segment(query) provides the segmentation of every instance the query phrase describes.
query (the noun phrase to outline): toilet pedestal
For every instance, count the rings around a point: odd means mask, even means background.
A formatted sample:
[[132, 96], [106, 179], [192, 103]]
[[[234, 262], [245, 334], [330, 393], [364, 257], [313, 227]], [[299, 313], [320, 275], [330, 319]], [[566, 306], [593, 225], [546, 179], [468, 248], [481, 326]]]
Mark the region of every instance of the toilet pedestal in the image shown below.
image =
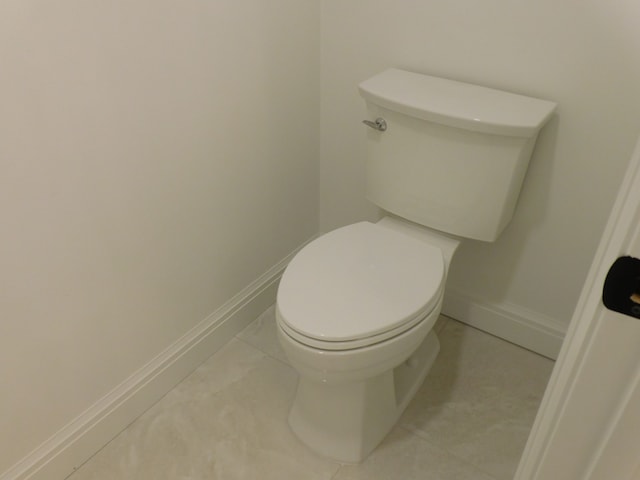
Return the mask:
[[431, 367], [439, 351], [439, 342], [435, 333], [431, 331], [413, 354], [400, 365], [379, 375], [358, 382], [330, 383], [300, 377], [296, 395], [289, 417], [289, 424], [301, 441], [319, 454], [344, 463], [359, 463], [380, 443], [393, 426], [423, 381]]

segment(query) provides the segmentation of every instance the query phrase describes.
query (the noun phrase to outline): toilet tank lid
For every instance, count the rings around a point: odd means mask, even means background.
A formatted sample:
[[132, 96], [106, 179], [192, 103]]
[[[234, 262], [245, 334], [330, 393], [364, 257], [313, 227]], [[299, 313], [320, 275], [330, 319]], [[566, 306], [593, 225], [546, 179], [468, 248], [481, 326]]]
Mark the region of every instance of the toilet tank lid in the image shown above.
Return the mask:
[[456, 81], [397, 69], [389, 69], [366, 80], [359, 85], [360, 94], [366, 101], [394, 111], [443, 125], [491, 134], [524, 137], [534, 137], [554, 111], [557, 105], [553, 102]]

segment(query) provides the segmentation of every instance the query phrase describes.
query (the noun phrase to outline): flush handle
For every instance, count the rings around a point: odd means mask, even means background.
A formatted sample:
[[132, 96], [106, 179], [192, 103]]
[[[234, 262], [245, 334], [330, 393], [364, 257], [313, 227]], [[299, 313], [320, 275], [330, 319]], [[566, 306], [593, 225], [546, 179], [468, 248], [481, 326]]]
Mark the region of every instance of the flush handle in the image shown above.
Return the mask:
[[608, 309], [640, 319], [640, 260], [629, 256], [625, 256], [617, 259], [612, 266], [609, 271], [604, 284], [603, 293], [603, 303]]
[[379, 117], [374, 121], [367, 120], [363, 120], [363, 123], [368, 126], [376, 130], [383, 132], [387, 130], [387, 124], [385, 120], [383, 118]]

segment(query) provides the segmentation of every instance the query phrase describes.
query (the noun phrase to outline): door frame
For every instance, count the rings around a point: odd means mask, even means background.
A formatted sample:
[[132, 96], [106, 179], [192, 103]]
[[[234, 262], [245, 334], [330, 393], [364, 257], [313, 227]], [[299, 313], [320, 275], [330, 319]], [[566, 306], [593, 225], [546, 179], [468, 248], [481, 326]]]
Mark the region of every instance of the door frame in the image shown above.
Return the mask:
[[607, 310], [602, 303], [602, 287], [611, 264], [619, 257], [625, 255], [640, 256], [640, 143], [639, 139], [589, 272], [541, 405], [515, 476], [515, 480], [588, 480], [605, 479], [628, 480], [638, 477], [640, 470], [640, 456], [636, 450], [640, 443], [640, 413], [630, 406], [640, 397], [640, 320]]

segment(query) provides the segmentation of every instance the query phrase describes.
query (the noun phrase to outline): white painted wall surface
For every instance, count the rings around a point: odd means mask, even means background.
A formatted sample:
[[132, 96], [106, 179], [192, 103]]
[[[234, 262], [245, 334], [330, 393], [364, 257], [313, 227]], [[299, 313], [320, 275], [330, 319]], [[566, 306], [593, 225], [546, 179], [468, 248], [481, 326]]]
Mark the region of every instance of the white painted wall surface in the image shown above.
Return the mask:
[[567, 324], [640, 127], [639, 4], [634, 0], [588, 1], [552, 0], [511, 2], [455, 0], [269, 0], [216, 1], [118, 0], [107, 2], [7, 0], [0, 8], [0, 473], [12, 465], [317, 231], [318, 154], [320, 150], [320, 227], [324, 231], [365, 218], [376, 219], [379, 211], [364, 199], [364, 106], [355, 89], [360, 81], [392, 65], [558, 101], [558, 114], [541, 135], [512, 225], [494, 246], [469, 241], [460, 248], [452, 267], [449, 287], [496, 304], [509, 304]]
[[323, 232], [362, 219], [376, 220], [379, 211], [364, 198], [364, 105], [356, 90], [357, 83], [390, 66], [461, 80], [558, 102], [558, 112], [540, 136], [513, 221], [495, 245], [471, 241], [463, 243], [453, 262], [448, 287], [488, 303], [551, 320], [566, 328], [640, 128], [640, 27], [640, 4], [632, 0], [595, 1], [545, 0], [540, 1], [400, 0], [326, 0], [322, 1], [320, 223]]
[[218, 0], [214, 2], [155, 0], [93, 2], [75, 1], [7, 0], [0, 7], [0, 474], [113, 388], [317, 231], [317, 190], [319, 59], [319, 3], [314, 0]]

